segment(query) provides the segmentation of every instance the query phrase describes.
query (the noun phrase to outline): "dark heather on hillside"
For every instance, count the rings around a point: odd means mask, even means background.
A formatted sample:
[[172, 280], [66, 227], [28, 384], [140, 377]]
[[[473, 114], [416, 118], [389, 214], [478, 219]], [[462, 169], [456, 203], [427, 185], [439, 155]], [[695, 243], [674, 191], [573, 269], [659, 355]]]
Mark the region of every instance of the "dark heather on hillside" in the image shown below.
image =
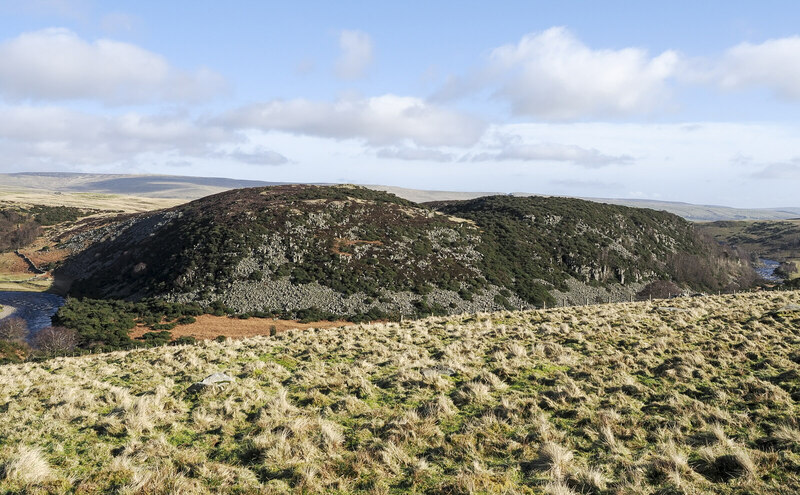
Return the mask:
[[599, 286], [640, 282], [664, 277], [698, 288], [722, 287], [738, 276], [737, 267], [710, 243], [700, 238], [688, 222], [668, 213], [559, 198], [496, 196], [429, 206], [416, 204], [387, 193], [351, 186], [327, 186], [292, 185], [233, 190], [204, 198], [171, 209], [121, 218], [118, 224], [78, 234], [72, 244], [91, 242], [91, 246], [72, 257], [57, 275], [74, 279], [71, 295], [135, 300], [157, 296], [175, 301], [208, 303], [219, 300], [238, 311], [292, 311], [313, 307], [339, 315], [362, 313], [372, 309], [398, 314], [428, 314], [529, 307], [553, 302], [550, 289], [565, 289], [568, 278]]
[[483, 255], [484, 272], [490, 282], [511, 288], [527, 300], [531, 300], [530, 291], [537, 290], [538, 281], [544, 281], [563, 291], [567, 279], [574, 278], [592, 284], [639, 282], [662, 278], [671, 279], [697, 289], [721, 289], [750, 276], [751, 270], [711, 240], [698, 232], [692, 224], [673, 214], [661, 211], [597, 203], [572, 198], [489, 196], [472, 200], [434, 203], [426, 203], [441, 212], [474, 221], [481, 228], [483, 241], [478, 249]]

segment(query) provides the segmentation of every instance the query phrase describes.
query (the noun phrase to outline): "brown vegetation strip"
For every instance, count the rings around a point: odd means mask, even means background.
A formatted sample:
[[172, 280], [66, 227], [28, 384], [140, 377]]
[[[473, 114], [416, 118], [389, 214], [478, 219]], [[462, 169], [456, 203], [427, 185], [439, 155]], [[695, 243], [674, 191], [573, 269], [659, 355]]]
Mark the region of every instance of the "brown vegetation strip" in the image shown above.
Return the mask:
[[12, 252], [0, 254], [0, 274], [21, 274], [28, 273], [28, 266], [24, 261]]
[[[295, 320], [278, 320], [258, 318], [242, 319], [209, 315], [200, 315], [195, 323], [176, 326], [171, 332], [173, 338], [184, 336], [191, 336], [200, 340], [213, 339], [221, 335], [232, 338], [243, 338], [262, 335], [270, 335], [271, 330], [274, 326], [276, 332], [280, 333], [292, 329], [325, 328], [342, 327], [352, 324], [346, 321], [321, 321], [309, 323], [301, 323]], [[131, 333], [131, 338], [139, 338], [145, 333], [152, 330], [144, 326], [138, 326]]]
[[48, 251], [44, 251], [21, 249], [20, 252], [24, 254], [38, 266], [54, 262], [62, 261], [64, 259], [70, 254], [68, 250], [62, 249], [52, 249]]

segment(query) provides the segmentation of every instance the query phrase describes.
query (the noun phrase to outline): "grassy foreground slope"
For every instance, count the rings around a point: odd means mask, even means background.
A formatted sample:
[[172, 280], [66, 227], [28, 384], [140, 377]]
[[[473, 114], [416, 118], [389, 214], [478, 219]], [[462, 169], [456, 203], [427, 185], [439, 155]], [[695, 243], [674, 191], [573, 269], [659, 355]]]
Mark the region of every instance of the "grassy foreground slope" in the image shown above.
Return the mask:
[[[285, 492], [372, 493], [798, 493], [800, 487], [800, 314], [787, 305], [800, 302], [800, 291], [669, 300], [664, 302], [603, 305], [528, 312], [507, 312], [287, 333], [272, 337], [115, 353], [0, 367], [0, 492], [135, 493], [281, 493]], [[216, 371], [236, 376], [235, 384], [193, 392], [189, 386]]]

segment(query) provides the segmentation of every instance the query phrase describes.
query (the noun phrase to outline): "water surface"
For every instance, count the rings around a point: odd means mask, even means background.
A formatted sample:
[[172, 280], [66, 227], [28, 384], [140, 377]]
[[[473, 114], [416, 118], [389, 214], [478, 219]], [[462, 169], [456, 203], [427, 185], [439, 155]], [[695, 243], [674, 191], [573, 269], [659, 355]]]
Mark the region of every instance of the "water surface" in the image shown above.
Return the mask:
[[43, 328], [51, 326], [52, 322], [51, 318], [64, 303], [64, 299], [57, 295], [48, 293], [36, 292], [6, 291], [0, 291], [0, 305], [13, 307], [17, 309], [11, 316], [23, 318], [27, 323], [30, 331], [32, 335]]
[[779, 267], [780, 263], [778, 261], [767, 259], [761, 258], [755, 266], [756, 271], [761, 277], [770, 282], [781, 282], [784, 280], [775, 274], [775, 270]]

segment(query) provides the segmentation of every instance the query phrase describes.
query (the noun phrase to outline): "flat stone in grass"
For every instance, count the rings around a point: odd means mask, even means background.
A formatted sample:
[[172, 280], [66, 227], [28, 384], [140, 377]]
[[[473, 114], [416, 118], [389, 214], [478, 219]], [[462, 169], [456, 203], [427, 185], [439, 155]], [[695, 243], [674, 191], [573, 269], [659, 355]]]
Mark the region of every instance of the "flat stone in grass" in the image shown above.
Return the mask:
[[450, 368], [440, 364], [437, 364], [433, 366], [422, 370], [422, 374], [426, 376], [429, 375], [437, 375], [452, 376], [456, 374], [456, 371]]
[[193, 384], [188, 388], [190, 392], [198, 391], [206, 387], [213, 386], [222, 386], [231, 383], [235, 382], [235, 378], [231, 376], [224, 373], [213, 373], [201, 381]]

